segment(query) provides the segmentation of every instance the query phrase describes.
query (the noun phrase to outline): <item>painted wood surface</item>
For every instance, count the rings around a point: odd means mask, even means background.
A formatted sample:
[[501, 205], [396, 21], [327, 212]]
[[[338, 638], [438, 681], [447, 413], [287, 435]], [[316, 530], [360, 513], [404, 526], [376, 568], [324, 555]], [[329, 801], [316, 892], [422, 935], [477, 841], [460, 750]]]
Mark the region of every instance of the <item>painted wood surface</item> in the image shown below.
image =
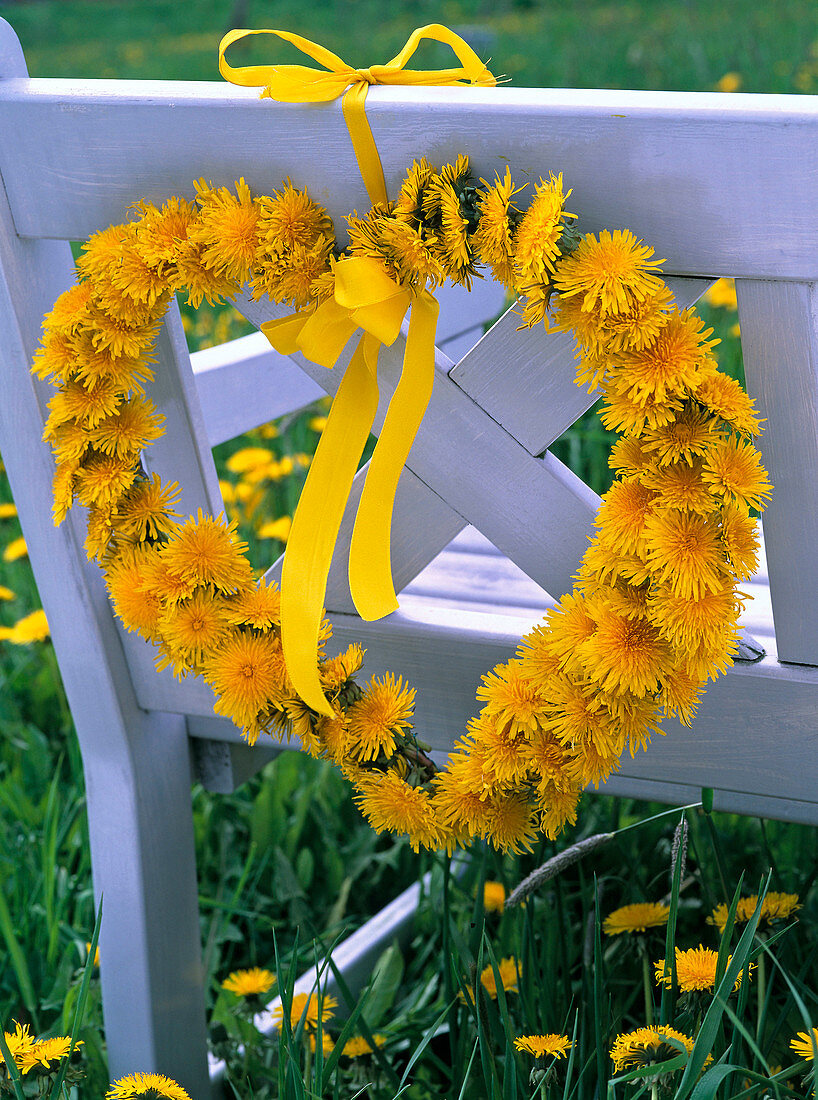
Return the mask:
[[[562, 171], [584, 231], [625, 226], [655, 246], [672, 274], [812, 279], [818, 276], [818, 107], [813, 96], [571, 90], [374, 87], [368, 94], [367, 111], [384, 166], [388, 190], [394, 194], [405, 170], [420, 155], [440, 164], [460, 152], [469, 153], [476, 174], [490, 180], [509, 163], [518, 182]], [[81, 240], [105, 224], [122, 220], [130, 204], [141, 195], [155, 201], [176, 193], [192, 194], [192, 181], [200, 176], [225, 185], [243, 175], [255, 190], [268, 192], [289, 175], [327, 206], [339, 228], [343, 214], [368, 207], [339, 105], [285, 105], [259, 100], [257, 92], [217, 82], [204, 83], [19, 79], [5, 81], [0, 96], [0, 122], [6, 135], [0, 159], [18, 233]], [[30, 181], [39, 181], [35, 198]]]
[[741, 280], [736, 283], [747, 386], [766, 422], [758, 444], [774, 487], [773, 496], [762, 517], [767, 547], [770, 591], [780, 660], [818, 666], [818, 586], [816, 582], [816, 548], [818, 544], [818, 285], [807, 284]]

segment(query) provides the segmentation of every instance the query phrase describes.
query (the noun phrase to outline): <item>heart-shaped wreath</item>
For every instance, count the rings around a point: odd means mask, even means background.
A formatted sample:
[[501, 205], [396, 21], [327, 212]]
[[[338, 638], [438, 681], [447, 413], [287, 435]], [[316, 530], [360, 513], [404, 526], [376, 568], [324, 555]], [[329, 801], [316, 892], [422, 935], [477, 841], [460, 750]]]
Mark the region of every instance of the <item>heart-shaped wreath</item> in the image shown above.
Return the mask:
[[[340, 251], [327, 213], [288, 181], [271, 196], [253, 196], [243, 179], [233, 190], [197, 182], [195, 202], [173, 197], [161, 207], [140, 201], [130, 222], [104, 229], [88, 240], [77, 263], [78, 281], [48, 313], [33, 370], [57, 386], [45, 432], [56, 458], [54, 517], [59, 524], [75, 499], [88, 508], [87, 553], [101, 561], [111, 599], [122, 622], [158, 647], [158, 666], [203, 676], [217, 694], [216, 711], [233, 719], [251, 743], [262, 733], [297, 737], [307, 751], [336, 761], [357, 789], [356, 801], [375, 829], [409, 834], [414, 847], [451, 848], [479, 835], [503, 850], [527, 847], [540, 829], [551, 837], [575, 817], [579, 792], [611, 774], [624, 750], [644, 748], [664, 713], [689, 724], [706, 681], [726, 671], [735, 650], [742, 599], [736, 584], [755, 573], [757, 555], [756, 512], [763, 507], [771, 488], [750, 437], [760, 429], [752, 403], [738, 384], [718, 371], [710, 335], [693, 309], [678, 311], [649, 248], [625, 229], [579, 236], [558, 175], [539, 181], [526, 208], [509, 170], [492, 184], [473, 179], [465, 156], [439, 170], [422, 160], [412, 165], [395, 200], [347, 218], [349, 244]], [[323, 654], [331, 628], [321, 624], [317, 668], [326, 708], [311, 707], [293, 686], [281, 641], [281, 592], [256, 578], [232, 523], [201, 514], [183, 521], [173, 509], [179, 487], [145, 475], [140, 453], [162, 433], [162, 422], [145, 391], [151, 381], [154, 339], [171, 295], [183, 291], [192, 305], [231, 298], [248, 280], [254, 295], [292, 306], [298, 331], [338, 296], [343, 265], [363, 259], [410, 296], [428, 293], [448, 279], [468, 287], [480, 262], [520, 300], [522, 322], [575, 333], [579, 384], [601, 388], [603, 424], [622, 433], [609, 461], [618, 476], [597, 512], [597, 532], [578, 570], [576, 585], [521, 642], [515, 658], [489, 671], [476, 693], [483, 706], [442, 770], [436, 770], [411, 729], [414, 691], [397, 676], [358, 684], [363, 652], [357, 644], [331, 659]]]

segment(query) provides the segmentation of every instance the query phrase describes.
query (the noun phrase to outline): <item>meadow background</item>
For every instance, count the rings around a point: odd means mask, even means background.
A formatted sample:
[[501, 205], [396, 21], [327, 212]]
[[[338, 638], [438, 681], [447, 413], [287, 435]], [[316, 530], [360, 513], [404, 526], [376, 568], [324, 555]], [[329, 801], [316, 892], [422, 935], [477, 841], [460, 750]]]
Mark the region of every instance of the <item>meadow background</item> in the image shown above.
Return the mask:
[[[234, 1004], [219, 985], [230, 969], [273, 965], [272, 932], [287, 965], [300, 927], [297, 960], [311, 961], [311, 941], [351, 930], [425, 870], [432, 870], [432, 884], [410, 948], [384, 960], [367, 1025], [390, 1032], [394, 1054], [362, 1075], [376, 1081], [371, 1095], [393, 1096], [396, 1076], [459, 986], [491, 962], [518, 950], [524, 976], [518, 993], [488, 1005], [482, 1024], [462, 1005], [452, 1011], [414, 1071], [411, 1095], [495, 1095], [485, 1049], [503, 1066], [502, 1096], [527, 1095], [527, 1063], [502, 1041], [509, 1028], [576, 1033], [576, 1059], [557, 1087], [562, 1096], [604, 1094], [606, 1044], [617, 1028], [636, 1025], [643, 999], [637, 949], [599, 936], [601, 917], [618, 903], [671, 897], [670, 854], [678, 815], [636, 828], [557, 879], [522, 911], [489, 918], [483, 940], [482, 883], [487, 878], [510, 887], [543, 859], [592, 832], [634, 825], [662, 809], [588, 794], [577, 830], [555, 845], [544, 841], [531, 856], [505, 857], [478, 850], [464, 878], [454, 884], [440, 859], [414, 855], [404, 842], [376, 837], [360, 820], [345, 783], [331, 765], [286, 752], [232, 797], [193, 791], [201, 896], [203, 942], [215, 1036], [225, 1049], [239, 1032]], [[818, 6], [811, 0], [754, 6], [743, 0], [633, 0], [599, 3], [576, 0], [323, 0], [301, 1], [23, 0], [0, 8], [19, 35], [32, 76], [218, 80], [217, 41], [232, 26], [284, 28], [314, 38], [360, 67], [393, 56], [415, 25], [439, 20], [458, 31], [516, 85], [813, 94], [818, 88]], [[25, 1020], [40, 1034], [67, 1033], [94, 920], [80, 754], [48, 637], [22, 645], [7, 637], [0, 648], [0, 1021]], [[730, 900], [743, 872], [751, 893], [771, 867], [772, 889], [798, 891], [803, 903], [799, 925], [776, 948], [798, 995], [770, 968], [763, 993], [745, 996], [740, 1024], [732, 1023], [733, 1058], [743, 1042], [747, 1063], [762, 1071], [761, 1053], [785, 1062], [778, 1095], [805, 1095], [786, 1042], [805, 1024], [797, 1001], [818, 1022], [814, 979], [817, 855], [814, 829], [691, 812], [688, 867], [677, 885], [680, 943], [710, 936], [703, 922], [713, 905]], [[306, 464], [319, 436], [325, 409], [320, 403], [300, 416], [220, 447], [217, 454], [229, 510], [240, 518], [258, 562], [281, 552]], [[40, 607], [7, 484], [0, 475], [0, 634]], [[601, 492], [609, 486], [608, 439], [592, 411], [554, 446], [559, 456]], [[228, 308], [184, 313], [191, 350], [248, 332], [242, 318]], [[740, 341], [728, 286], [702, 309], [722, 340], [721, 365], [741, 379]], [[83, 1029], [88, 1077], [79, 1094], [100, 1097], [108, 1081], [95, 985]], [[269, 44], [234, 47], [244, 64], [269, 60]], [[763, 1094], [762, 1085], [736, 1077], [725, 1085], [735, 1095]], [[255, 464], [245, 456], [249, 447], [269, 452]], [[662, 957], [663, 934], [652, 947]]]

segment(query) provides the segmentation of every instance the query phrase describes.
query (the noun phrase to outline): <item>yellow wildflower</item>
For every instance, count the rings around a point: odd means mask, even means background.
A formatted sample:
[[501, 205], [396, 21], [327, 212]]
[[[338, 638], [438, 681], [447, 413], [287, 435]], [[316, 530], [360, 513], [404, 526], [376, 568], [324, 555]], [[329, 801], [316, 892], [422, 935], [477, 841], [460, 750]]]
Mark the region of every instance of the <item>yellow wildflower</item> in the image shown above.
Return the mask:
[[271, 971], [257, 967], [231, 972], [228, 978], [222, 982], [222, 988], [243, 997], [259, 997], [268, 992], [276, 982], [276, 977]]
[[[317, 994], [311, 994], [301, 993], [292, 998], [290, 1013], [290, 1023], [292, 1028], [296, 1028], [302, 1019], [305, 1032], [317, 1030], [319, 1015], [319, 1000]], [[320, 1018], [323, 1023], [331, 1019], [337, 1006], [337, 999], [330, 995], [324, 995], [321, 1001]], [[276, 1027], [281, 1027], [284, 1017], [284, 1009], [282, 1005], [278, 1005], [273, 1011], [273, 1020]]]
[[572, 1042], [565, 1035], [553, 1034], [540, 1034], [520, 1036], [514, 1039], [514, 1045], [517, 1050], [528, 1053], [537, 1058], [553, 1058], [557, 1060], [565, 1056], [572, 1046]]
[[636, 933], [645, 932], [648, 928], [661, 927], [667, 923], [669, 915], [669, 906], [661, 903], [635, 903], [616, 909], [605, 918], [603, 929], [607, 935], [615, 935], [625, 933]]

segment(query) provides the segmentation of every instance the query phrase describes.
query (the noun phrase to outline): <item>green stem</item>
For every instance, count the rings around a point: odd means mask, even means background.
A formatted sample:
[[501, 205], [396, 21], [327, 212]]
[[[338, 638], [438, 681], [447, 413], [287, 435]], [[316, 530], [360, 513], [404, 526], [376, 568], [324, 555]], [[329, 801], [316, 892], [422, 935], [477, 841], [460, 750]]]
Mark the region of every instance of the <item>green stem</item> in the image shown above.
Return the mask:
[[762, 951], [759, 957], [757, 975], [757, 1019], [756, 1042], [757, 1046], [761, 1047], [761, 1041], [763, 1028], [764, 1012], [764, 1005], [766, 997], [766, 966], [765, 953]]
[[650, 970], [650, 963], [644, 945], [641, 945], [640, 953], [642, 958], [642, 966], [646, 1024], [650, 1028], [653, 1024], [653, 1009], [652, 988]]
[[305, 1052], [304, 1067], [304, 1085], [308, 1087], [310, 1079], [312, 1058], [312, 1053], [307, 1035], [305, 1034], [303, 1038]]
[[651, 1100], [658, 1100], [658, 1081], [654, 1078], [651, 1084]]

